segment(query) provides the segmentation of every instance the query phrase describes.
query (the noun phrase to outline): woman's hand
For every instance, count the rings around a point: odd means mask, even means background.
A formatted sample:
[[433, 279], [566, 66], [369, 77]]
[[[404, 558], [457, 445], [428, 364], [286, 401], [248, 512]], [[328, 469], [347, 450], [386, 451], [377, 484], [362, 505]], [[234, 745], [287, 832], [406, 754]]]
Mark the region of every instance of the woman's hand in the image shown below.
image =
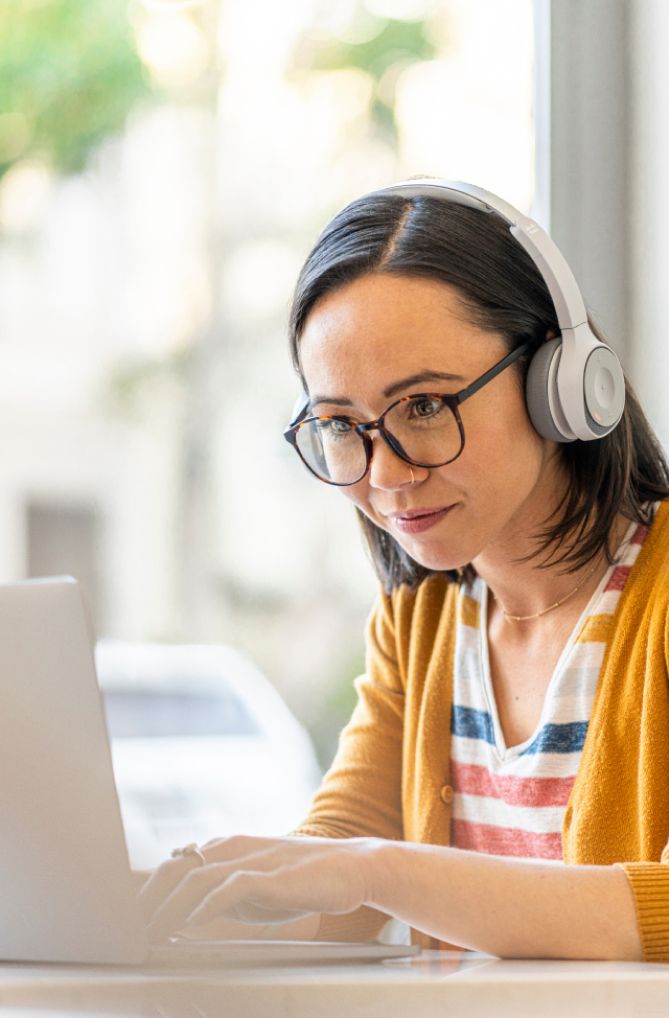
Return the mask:
[[[196, 856], [188, 855], [168, 860], [159, 867], [141, 889], [139, 897], [151, 940], [158, 941], [184, 927], [199, 927], [197, 936], [204, 936], [203, 927], [213, 921], [227, 921], [231, 938], [252, 937], [253, 932], [239, 933], [239, 924], [262, 924], [266, 927], [295, 922], [297, 930], [304, 927], [298, 921], [317, 913], [347, 913], [370, 901], [372, 859], [379, 839], [337, 839], [302, 837], [269, 838], [236, 836], [208, 842], [201, 849], [207, 863], [202, 864]], [[315, 934], [315, 922], [306, 924]]]

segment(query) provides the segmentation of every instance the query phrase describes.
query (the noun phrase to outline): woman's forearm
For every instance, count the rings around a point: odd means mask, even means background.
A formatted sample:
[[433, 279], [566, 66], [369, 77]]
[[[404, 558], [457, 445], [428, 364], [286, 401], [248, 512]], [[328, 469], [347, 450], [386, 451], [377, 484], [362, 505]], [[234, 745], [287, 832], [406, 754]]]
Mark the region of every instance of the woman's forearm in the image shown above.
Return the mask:
[[625, 873], [611, 866], [569, 866], [555, 862], [511, 859], [444, 847], [379, 841], [370, 868], [370, 904], [439, 939], [503, 957], [532, 957], [641, 960], [642, 954], [633, 898]]

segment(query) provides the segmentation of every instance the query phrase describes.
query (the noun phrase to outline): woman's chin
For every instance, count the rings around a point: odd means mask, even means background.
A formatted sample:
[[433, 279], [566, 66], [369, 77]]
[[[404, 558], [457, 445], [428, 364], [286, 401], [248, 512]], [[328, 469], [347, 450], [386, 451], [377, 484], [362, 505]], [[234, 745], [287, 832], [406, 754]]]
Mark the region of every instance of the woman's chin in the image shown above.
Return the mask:
[[437, 572], [455, 571], [466, 567], [472, 560], [473, 556], [453, 552], [449, 553], [441, 550], [426, 548], [411, 542], [411, 546], [403, 541], [402, 548], [412, 559], [425, 569]]

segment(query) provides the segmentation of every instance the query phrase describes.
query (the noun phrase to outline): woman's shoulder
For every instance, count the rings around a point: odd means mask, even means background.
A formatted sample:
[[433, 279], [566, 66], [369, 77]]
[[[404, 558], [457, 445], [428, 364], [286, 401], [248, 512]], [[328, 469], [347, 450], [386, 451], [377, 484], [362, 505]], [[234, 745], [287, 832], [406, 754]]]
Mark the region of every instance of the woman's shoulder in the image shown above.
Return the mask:
[[639, 525], [632, 539], [639, 547], [634, 563], [627, 567], [629, 571], [620, 599], [619, 609], [616, 613], [616, 622], [626, 633], [636, 632], [640, 639], [646, 639], [649, 625], [658, 639], [664, 640], [664, 634], [669, 624], [669, 499], [657, 504], [653, 517], [648, 525]]
[[642, 591], [648, 596], [669, 602], [669, 517], [669, 499], [657, 503], [652, 519], [648, 525], [637, 528], [635, 538], [641, 545], [630, 579], [634, 578], [633, 587], [638, 596], [643, 596]]

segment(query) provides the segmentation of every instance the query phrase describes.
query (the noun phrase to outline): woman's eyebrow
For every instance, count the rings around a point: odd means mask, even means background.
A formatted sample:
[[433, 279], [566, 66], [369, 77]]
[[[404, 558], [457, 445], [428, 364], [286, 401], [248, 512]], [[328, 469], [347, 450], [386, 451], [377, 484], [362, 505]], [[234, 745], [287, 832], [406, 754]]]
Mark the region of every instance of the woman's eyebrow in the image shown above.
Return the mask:
[[[390, 398], [408, 388], [417, 385], [436, 380], [455, 382], [465, 382], [464, 376], [455, 374], [430, 370], [426, 370], [397, 381], [384, 389], [382, 393], [384, 397]], [[333, 398], [318, 394], [309, 400], [311, 409], [321, 403], [339, 406], [352, 406], [353, 402], [346, 398]]]
[[438, 380], [465, 382], [464, 376], [451, 373], [432, 371], [424, 371], [403, 379], [391, 385], [383, 390], [384, 397], [391, 398], [405, 389], [410, 387], [437, 379]]

